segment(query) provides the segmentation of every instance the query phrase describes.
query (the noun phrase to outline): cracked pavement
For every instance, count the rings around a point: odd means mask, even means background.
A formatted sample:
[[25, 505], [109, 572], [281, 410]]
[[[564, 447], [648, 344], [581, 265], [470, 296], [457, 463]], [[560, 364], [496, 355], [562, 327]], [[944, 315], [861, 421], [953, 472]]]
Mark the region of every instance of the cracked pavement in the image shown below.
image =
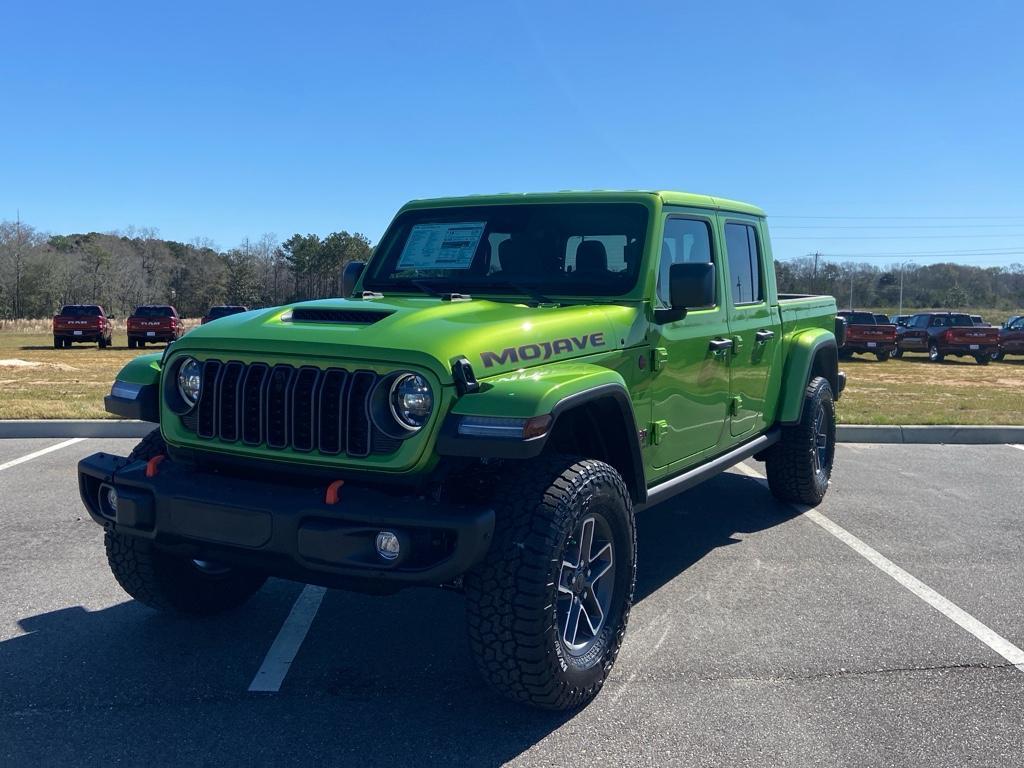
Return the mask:
[[[329, 591], [278, 694], [249, 694], [247, 688], [302, 586], [274, 579], [241, 611], [216, 619], [188, 621], [162, 616], [127, 600], [105, 566], [101, 533], [79, 506], [74, 469], [77, 459], [97, 450], [126, 453], [135, 441], [89, 440], [0, 472], [0, 596], [0, 763], [7, 765], [259, 764], [545, 766], [573, 761], [618, 766], [1018, 766], [1024, 753], [1024, 673], [795, 510], [774, 501], [760, 482], [733, 471], [638, 516], [639, 573], [635, 606], [620, 659], [600, 697], [578, 714], [558, 715], [521, 709], [498, 700], [483, 687], [468, 656], [460, 595], [420, 589], [381, 599]], [[1019, 647], [1024, 647], [1024, 540], [1019, 490], [1024, 471], [1024, 452], [1003, 446], [839, 445], [834, 482], [819, 511]], [[0, 441], [0, 463], [60, 441], [54, 440]]]

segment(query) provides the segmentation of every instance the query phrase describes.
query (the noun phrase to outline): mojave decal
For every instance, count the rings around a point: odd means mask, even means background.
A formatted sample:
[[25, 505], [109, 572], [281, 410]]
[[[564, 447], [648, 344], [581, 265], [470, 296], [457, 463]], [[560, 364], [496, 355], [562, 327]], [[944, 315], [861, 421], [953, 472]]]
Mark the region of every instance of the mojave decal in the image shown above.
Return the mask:
[[605, 346], [604, 333], [600, 332], [576, 337], [569, 337], [536, 343], [526, 344], [516, 347], [508, 347], [498, 352], [485, 351], [481, 353], [481, 359], [484, 367], [491, 367], [495, 365], [502, 365], [539, 360], [546, 360], [553, 356], [587, 349]]

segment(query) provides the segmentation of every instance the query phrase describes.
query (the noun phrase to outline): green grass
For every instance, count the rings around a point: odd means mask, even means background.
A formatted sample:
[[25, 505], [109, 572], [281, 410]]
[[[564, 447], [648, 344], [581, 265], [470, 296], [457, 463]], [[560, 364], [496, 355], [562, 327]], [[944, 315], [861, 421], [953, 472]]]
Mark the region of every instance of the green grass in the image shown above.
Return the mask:
[[[1010, 357], [1004, 362], [980, 366], [972, 360], [961, 362], [954, 358], [941, 364], [931, 364], [924, 355], [907, 355], [902, 359], [879, 363], [872, 357], [858, 355], [840, 365], [848, 374], [847, 389], [838, 405], [839, 422], [849, 424], [1003, 424], [1024, 425], [1024, 357]], [[103, 409], [103, 400], [119, 370], [131, 358], [144, 352], [126, 349], [123, 327], [115, 330], [114, 347], [99, 351], [95, 345], [83, 345], [67, 350], [53, 350], [48, 321], [19, 321], [18, 325], [0, 322], [0, 419], [111, 418]]]

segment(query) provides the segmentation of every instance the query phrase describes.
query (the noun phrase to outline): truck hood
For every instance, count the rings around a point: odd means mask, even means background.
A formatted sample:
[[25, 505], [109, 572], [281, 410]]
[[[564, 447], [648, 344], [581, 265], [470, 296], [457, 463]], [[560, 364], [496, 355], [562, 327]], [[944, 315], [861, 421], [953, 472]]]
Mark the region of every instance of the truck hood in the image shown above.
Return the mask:
[[193, 329], [175, 344], [174, 351], [187, 350], [327, 358], [360, 360], [370, 362], [419, 364], [433, 369], [443, 379], [450, 380], [451, 362], [462, 355], [470, 361], [478, 378], [621, 348], [634, 333], [641, 313], [639, 307], [597, 304], [532, 307], [514, 300], [500, 301], [479, 298], [465, 301], [445, 301], [435, 297], [397, 296], [383, 299], [338, 299], [313, 301], [232, 315]]

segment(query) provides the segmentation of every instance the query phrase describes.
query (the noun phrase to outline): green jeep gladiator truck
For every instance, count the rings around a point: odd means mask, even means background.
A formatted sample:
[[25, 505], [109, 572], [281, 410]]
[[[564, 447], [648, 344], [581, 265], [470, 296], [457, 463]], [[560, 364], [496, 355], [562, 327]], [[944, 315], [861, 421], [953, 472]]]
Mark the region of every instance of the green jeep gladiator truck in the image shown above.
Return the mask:
[[624, 636], [633, 595], [637, 559], [634, 515], [750, 457], [764, 461], [771, 491], [780, 499], [812, 505], [821, 501], [829, 484], [835, 441], [835, 401], [845, 384], [836, 359], [843, 326], [832, 297], [778, 296], [765, 214], [749, 204], [678, 192], [585, 192], [453, 198], [410, 202], [400, 210], [367, 264], [349, 264], [342, 279], [342, 296], [241, 313], [193, 330], [160, 355], [142, 355], [122, 369], [105, 404], [110, 412], [159, 424], [127, 458], [98, 453], [79, 463], [80, 497], [103, 530], [113, 576], [133, 598], [157, 609], [205, 615], [238, 607], [271, 576], [345, 589], [384, 593], [411, 586], [447, 586], [464, 591], [470, 644], [483, 677], [511, 699], [556, 710], [578, 707], [596, 695], [612, 667]]

